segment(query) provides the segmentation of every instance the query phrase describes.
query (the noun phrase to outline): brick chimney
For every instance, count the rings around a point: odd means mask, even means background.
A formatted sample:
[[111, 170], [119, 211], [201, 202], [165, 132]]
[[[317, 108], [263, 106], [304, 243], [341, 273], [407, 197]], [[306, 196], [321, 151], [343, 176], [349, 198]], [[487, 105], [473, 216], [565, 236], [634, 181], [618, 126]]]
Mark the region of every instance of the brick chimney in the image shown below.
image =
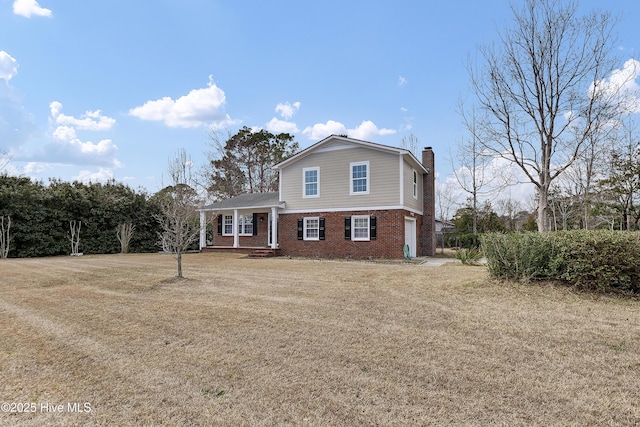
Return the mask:
[[425, 147], [422, 153], [422, 163], [428, 173], [423, 176], [423, 217], [421, 234], [422, 238], [422, 256], [434, 256], [436, 252], [435, 210], [435, 172], [434, 153], [431, 147]]

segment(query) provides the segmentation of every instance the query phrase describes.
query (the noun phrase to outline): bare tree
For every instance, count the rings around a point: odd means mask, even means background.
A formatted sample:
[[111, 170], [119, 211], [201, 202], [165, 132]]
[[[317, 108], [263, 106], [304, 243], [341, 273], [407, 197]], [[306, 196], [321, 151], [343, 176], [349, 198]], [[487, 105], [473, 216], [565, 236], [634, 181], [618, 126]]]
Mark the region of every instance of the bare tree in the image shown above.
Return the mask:
[[411, 133], [408, 137], [403, 137], [401, 141], [401, 148], [402, 148], [409, 151], [417, 157], [418, 155], [419, 142], [418, 137]]
[[81, 221], [71, 220], [73, 221], [69, 221], [70, 229], [70, 237], [69, 239], [71, 243], [71, 256], [79, 256], [83, 254], [79, 252], [80, 233], [82, 224]]
[[0, 216], [0, 258], [7, 258], [8, 256], [9, 248], [11, 240], [11, 236], [10, 232], [11, 226], [11, 216]]
[[452, 181], [446, 180], [444, 184], [436, 185], [436, 203], [437, 209], [436, 216], [441, 223], [441, 235], [439, 236], [441, 240], [441, 253], [444, 253], [444, 251], [446, 240], [446, 234], [448, 230], [447, 223], [451, 218], [453, 209], [457, 203], [457, 199], [458, 195], [454, 187], [455, 185]]
[[2, 171], [8, 167], [11, 160], [11, 157], [7, 151], [0, 151], [0, 171]]
[[451, 155], [451, 162], [455, 177], [461, 189], [468, 194], [471, 201], [472, 215], [472, 232], [477, 235], [478, 209], [479, 198], [485, 198], [499, 191], [510, 183], [510, 176], [504, 171], [498, 171], [491, 166], [494, 159], [493, 153], [487, 154], [483, 152], [483, 148], [480, 142], [475, 111], [469, 115], [465, 112], [463, 104], [460, 102], [460, 112], [469, 135], [468, 139], [463, 139], [458, 143], [456, 155]]
[[192, 174], [192, 167], [193, 163], [184, 149], [180, 149], [174, 158], [169, 160], [167, 171], [171, 181], [171, 185], [163, 189], [159, 197], [159, 205], [161, 213], [156, 216], [161, 226], [160, 243], [164, 251], [173, 254], [177, 262], [177, 277], [183, 278], [182, 263], [182, 255], [198, 237], [200, 232], [196, 211], [199, 200], [197, 192], [194, 188], [195, 183]]
[[117, 238], [121, 245], [121, 253], [128, 253], [130, 243], [135, 227], [132, 223], [119, 223], [116, 229]]
[[[607, 80], [619, 62], [615, 54], [616, 40], [612, 32], [619, 20], [607, 12], [593, 12], [583, 17], [577, 16], [578, 4], [572, 1], [565, 4], [557, 0], [526, 0], [511, 4], [514, 17], [513, 26], [501, 33], [497, 43], [480, 48], [481, 67], [470, 67], [471, 85], [484, 119], [480, 125], [482, 137], [480, 141], [484, 149], [517, 165], [538, 190], [537, 211], [538, 231], [544, 231], [548, 228], [547, 209], [550, 184], [559, 176], [579, 157], [592, 137], [598, 135], [608, 123], [630, 106], [622, 95], [622, 87], [632, 78], [633, 73], [626, 74], [626, 81]], [[627, 61], [625, 66], [634, 67], [635, 61]]]

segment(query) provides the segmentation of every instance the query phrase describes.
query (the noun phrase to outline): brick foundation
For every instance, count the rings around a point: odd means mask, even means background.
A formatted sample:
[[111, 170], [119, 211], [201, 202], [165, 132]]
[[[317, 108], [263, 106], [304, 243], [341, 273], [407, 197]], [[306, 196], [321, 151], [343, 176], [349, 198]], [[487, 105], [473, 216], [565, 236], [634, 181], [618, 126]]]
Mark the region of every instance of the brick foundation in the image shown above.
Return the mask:
[[[422, 217], [405, 210], [373, 210], [369, 211], [331, 212], [307, 214], [280, 214], [279, 219], [278, 230], [280, 255], [328, 258], [347, 258], [358, 259], [381, 258], [397, 259], [404, 257], [405, 231], [405, 217], [411, 217], [416, 218], [418, 231], [422, 226]], [[345, 240], [345, 218], [353, 215], [367, 215], [376, 217], [377, 239], [368, 241]], [[325, 240], [313, 241], [298, 240], [298, 220], [310, 216], [325, 218]], [[416, 254], [422, 253], [421, 240], [418, 236]]]

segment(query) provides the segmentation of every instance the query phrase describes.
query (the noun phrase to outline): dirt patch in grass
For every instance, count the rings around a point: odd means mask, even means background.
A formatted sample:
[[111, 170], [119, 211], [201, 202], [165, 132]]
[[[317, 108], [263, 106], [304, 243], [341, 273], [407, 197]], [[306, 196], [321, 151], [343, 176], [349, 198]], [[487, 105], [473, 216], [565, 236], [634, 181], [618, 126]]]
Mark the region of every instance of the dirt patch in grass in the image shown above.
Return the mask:
[[562, 288], [500, 285], [487, 280], [486, 268], [449, 264], [441, 267], [275, 259], [258, 259], [216, 254], [191, 254], [184, 257], [185, 280], [175, 280], [175, 261], [164, 254], [0, 260], [0, 402], [35, 404], [35, 413], [0, 412], [0, 425], [228, 425], [232, 426], [327, 425], [635, 425], [640, 424], [640, 301], [578, 294]]

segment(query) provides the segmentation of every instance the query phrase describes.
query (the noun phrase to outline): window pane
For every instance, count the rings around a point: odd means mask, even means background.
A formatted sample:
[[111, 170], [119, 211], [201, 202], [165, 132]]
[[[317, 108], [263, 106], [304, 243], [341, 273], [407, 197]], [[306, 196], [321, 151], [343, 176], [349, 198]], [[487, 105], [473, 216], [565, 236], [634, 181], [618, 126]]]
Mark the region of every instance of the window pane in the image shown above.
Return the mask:
[[309, 196], [316, 195], [317, 195], [317, 184], [313, 183], [311, 184], [307, 183], [306, 185], [305, 183], [305, 195]]
[[355, 229], [354, 230], [354, 238], [356, 239], [361, 238], [359, 239], [364, 239], [368, 238], [368, 229], [357, 228]]
[[355, 165], [354, 167], [353, 165], [352, 177], [355, 178], [364, 178], [367, 176], [366, 171], [366, 165]]
[[366, 192], [367, 190], [366, 179], [355, 179], [353, 182], [353, 192]]

